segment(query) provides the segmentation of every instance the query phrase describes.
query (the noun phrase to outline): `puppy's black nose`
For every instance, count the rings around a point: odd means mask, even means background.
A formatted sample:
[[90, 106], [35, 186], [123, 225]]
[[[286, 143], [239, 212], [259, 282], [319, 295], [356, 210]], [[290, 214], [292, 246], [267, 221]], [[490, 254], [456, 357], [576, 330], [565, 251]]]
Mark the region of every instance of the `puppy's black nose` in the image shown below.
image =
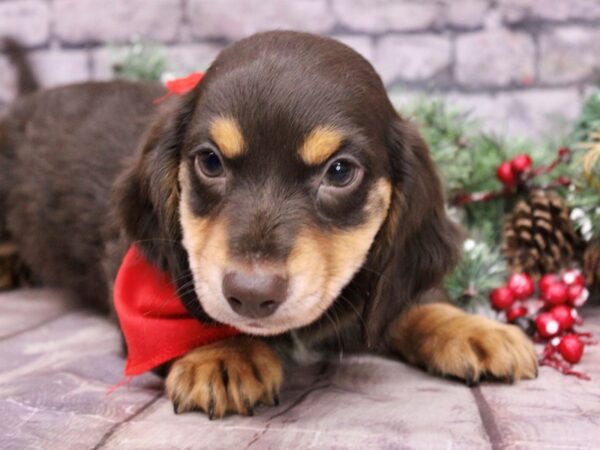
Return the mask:
[[240, 272], [236, 271], [227, 273], [223, 279], [222, 290], [225, 297], [234, 311], [240, 315], [252, 318], [263, 318], [273, 314], [278, 307], [285, 301], [287, 294], [287, 279], [277, 274], [259, 274], [251, 272]]

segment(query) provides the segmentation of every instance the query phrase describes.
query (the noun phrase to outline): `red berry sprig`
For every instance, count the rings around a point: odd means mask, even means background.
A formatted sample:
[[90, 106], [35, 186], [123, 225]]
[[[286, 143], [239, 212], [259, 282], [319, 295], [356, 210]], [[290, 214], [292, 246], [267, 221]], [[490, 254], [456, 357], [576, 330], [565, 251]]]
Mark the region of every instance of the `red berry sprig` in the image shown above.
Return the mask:
[[[456, 206], [463, 206], [467, 204], [481, 202], [486, 202], [503, 197], [514, 197], [518, 192], [527, 191], [534, 187], [534, 180], [538, 175], [551, 173], [559, 164], [569, 161], [571, 154], [571, 150], [566, 147], [561, 147], [557, 152], [557, 157], [547, 165], [543, 166], [534, 167], [532, 159], [529, 154], [520, 154], [511, 159], [500, 163], [496, 169], [496, 175], [502, 184], [504, 188], [493, 191], [471, 192], [457, 192], [451, 200], [451, 203]], [[563, 176], [558, 176], [552, 181], [535, 187], [546, 190], [555, 189], [561, 187], [568, 187], [572, 185], [572, 181]]]
[[562, 357], [567, 361], [572, 364], [576, 364], [580, 361], [584, 351], [584, 345], [581, 340], [577, 334], [566, 334], [560, 341], [557, 347]]
[[509, 277], [508, 281], [507, 286], [514, 294], [516, 298], [520, 300], [524, 300], [530, 297], [535, 291], [535, 284], [532, 278], [529, 274], [525, 273], [515, 273]]
[[524, 178], [524, 176], [530, 172], [532, 168], [532, 158], [527, 154], [519, 154], [511, 160], [502, 162], [497, 169], [497, 178], [507, 187], [513, 187], [517, 185], [520, 180]]
[[493, 290], [490, 294], [491, 303], [494, 309], [499, 310], [504, 310], [512, 306], [515, 300], [515, 296], [513, 292], [510, 288], [506, 286], [502, 286]]
[[501, 181], [504, 186], [511, 187], [516, 186], [518, 179], [517, 175], [513, 169], [510, 161], [504, 161], [497, 167], [496, 172], [497, 178]]
[[[546, 343], [539, 364], [553, 367], [565, 374], [576, 376], [580, 378], [589, 379], [587, 375], [572, 369], [571, 365], [578, 363], [581, 359], [586, 345], [595, 344], [589, 333], [576, 332], [573, 328], [583, 322], [576, 310], [586, 302], [589, 294], [585, 286], [584, 278], [579, 270], [568, 270], [558, 274], [547, 274], [541, 277], [537, 285], [537, 297], [536, 294], [536, 284], [527, 273], [516, 273], [510, 276], [506, 284], [491, 291], [490, 302], [494, 309], [505, 314], [507, 322], [518, 325], [538, 342]], [[526, 161], [517, 161], [519, 167], [527, 166]]]

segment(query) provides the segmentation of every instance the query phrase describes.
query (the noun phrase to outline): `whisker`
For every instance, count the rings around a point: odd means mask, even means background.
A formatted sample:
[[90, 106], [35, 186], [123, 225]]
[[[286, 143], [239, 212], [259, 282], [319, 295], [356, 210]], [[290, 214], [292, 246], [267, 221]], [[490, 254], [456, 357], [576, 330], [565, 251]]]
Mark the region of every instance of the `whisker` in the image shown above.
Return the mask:
[[338, 342], [339, 356], [340, 362], [343, 357], [343, 348], [341, 336], [338, 327], [337, 327], [335, 322], [329, 314], [328, 310], [324, 310], [324, 315], [331, 323], [334, 330], [336, 334], [337, 340]]

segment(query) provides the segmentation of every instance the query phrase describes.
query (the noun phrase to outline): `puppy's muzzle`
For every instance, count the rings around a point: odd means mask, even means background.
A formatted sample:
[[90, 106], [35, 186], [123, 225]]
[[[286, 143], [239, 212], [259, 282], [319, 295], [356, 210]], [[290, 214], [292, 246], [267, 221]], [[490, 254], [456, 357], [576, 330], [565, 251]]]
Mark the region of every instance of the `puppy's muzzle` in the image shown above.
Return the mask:
[[272, 315], [282, 303], [286, 300], [288, 284], [287, 278], [275, 273], [265, 272], [258, 273], [254, 271], [234, 271], [226, 274], [223, 279], [222, 288], [222, 292], [232, 309], [239, 315], [251, 318], [263, 318]]

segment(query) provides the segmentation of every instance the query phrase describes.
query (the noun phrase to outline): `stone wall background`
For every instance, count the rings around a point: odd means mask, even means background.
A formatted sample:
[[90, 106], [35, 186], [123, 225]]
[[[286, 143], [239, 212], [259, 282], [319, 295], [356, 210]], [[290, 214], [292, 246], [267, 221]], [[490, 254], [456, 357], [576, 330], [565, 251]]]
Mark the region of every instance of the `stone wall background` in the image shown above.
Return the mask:
[[[156, 41], [167, 46], [171, 70], [182, 74], [207, 67], [218, 51], [230, 42], [258, 31], [277, 28], [305, 30], [334, 37], [353, 47], [371, 61], [382, 76], [399, 108], [422, 93], [437, 92], [455, 105], [466, 108], [482, 119], [485, 126], [502, 134], [540, 138], [557, 132], [576, 116], [585, 95], [596, 81], [600, 62], [600, 0], [300, 0], [290, 1], [268, 0], [0, 0], [0, 36], [14, 35], [27, 45], [30, 57], [44, 86], [94, 79], [105, 79], [111, 76], [111, 45], [127, 42], [134, 36]], [[14, 96], [14, 73], [0, 51], [0, 106], [8, 104]]]

